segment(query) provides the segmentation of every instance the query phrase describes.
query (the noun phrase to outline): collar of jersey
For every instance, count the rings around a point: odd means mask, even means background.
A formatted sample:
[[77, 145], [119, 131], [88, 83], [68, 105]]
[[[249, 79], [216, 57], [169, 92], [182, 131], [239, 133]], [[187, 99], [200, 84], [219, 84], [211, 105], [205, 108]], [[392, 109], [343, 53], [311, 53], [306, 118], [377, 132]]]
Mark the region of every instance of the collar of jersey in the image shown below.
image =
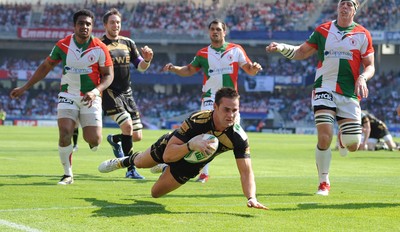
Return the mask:
[[216, 51], [220, 52], [221, 51], [225, 51], [228, 44], [228, 42], [224, 42], [224, 43], [221, 47], [217, 48], [216, 48], [211, 45], [209, 46]]
[[88, 45], [91, 41], [92, 40], [92, 36], [90, 36], [88, 40], [84, 43], [82, 44], [78, 43], [75, 37], [75, 33], [73, 37], [74, 42], [78, 48], [87, 47]]

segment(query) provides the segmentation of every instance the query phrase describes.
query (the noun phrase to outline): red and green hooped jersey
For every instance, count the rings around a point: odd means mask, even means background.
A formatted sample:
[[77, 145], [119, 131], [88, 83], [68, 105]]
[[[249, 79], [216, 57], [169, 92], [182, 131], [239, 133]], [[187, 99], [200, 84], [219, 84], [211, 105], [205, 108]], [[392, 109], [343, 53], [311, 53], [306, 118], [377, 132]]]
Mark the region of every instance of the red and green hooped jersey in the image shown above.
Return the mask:
[[307, 41], [307, 44], [318, 50], [318, 64], [314, 84], [314, 88], [325, 88], [345, 96], [353, 98], [358, 98], [354, 93], [355, 89], [355, 82], [359, 76], [363, 58], [373, 55], [374, 51], [372, 42], [372, 38], [369, 31], [357, 23], [353, 23], [350, 27], [342, 28], [336, 24], [336, 20], [325, 23], [318, 26]]
[[84, 44], [78, 44], [75, 40], [73, 34], [60, 40], [56, 43], [47, 59], [53, 62], [62, 62], [63, 72], [61, 80], [61, 92], [65, 92], [73, 95], [82, 96], [96, 87], [100, 82], [100, 72], [99, 67], [113, 66], [111, 57], [106, 45], [101, 42], [98, 38], [92, 37]]
[[207, 47], [200, 49], [196, 54], [193, 61], [189, 64], [197, 69], [197, 70], [202, 69], [204, 73], [202, 93], [203, 92], [202, 98], [207, 97], [215, 98], [215, 95], [218, 90], [223, 87], [230, 87], [238, 90], [237, 86], [239, 67], [251, 62], [243, 48], [237, 44], [225, 42], [221, 48], [213, 48], [211, 45]]

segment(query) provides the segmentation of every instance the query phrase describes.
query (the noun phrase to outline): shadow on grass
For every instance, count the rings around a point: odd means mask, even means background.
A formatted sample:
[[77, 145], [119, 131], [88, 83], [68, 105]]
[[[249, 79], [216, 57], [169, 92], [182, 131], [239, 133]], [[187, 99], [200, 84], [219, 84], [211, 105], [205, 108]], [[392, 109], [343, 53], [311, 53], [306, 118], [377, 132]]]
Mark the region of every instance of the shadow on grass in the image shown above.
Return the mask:
[[335, 204], [325, 204], [311, 203], [307, 203], [305, 204], [299, 204], [298, 203], [297, 208], [275, 208], [274, 211], [288, 211], [305, 210], [326, 209], [333, 209], [352, 210], [360, 210], [374, 208], [390, 208], [399, 207], [400, 205], [399, 203], [357, 203]]
[[[0, 186], [18, 186], [16, 185], [27, 186], [29, 185], [34, 186], [47, 186], [56, 185], [59, 180], [63, 177], [60, 175], [34, 174], [17, 174], [15, 175], [0, 175], [0, 181], [3, 177], [8, 180], [15, 179], [20, 179], [39, 178], [46, 179], [40, 182], [18, 183], [12, 182], [14, 183], [4, 183], [0, 184]], [[81, 181], [91, 181], [95, 182], [99, 181], [104, 182], [110, 181], [115, 182], [133, 181], [137, 184], [142, 184], [150, 182], [155, 182], [155, 180], [148, 180], [144, 179], [144, 180], [129, 179], [124, 176], [118, 177], [106, 177], [94, 175], [86, 174], [74, 174], [74, 182]]]
[[250, 214], [227, 212], [215, 212], [205, 211], [191, 212], [187, 211], [181, 212], [173, 212], [166, 210], [164, 205], [150, 201], [134, 200], [134, 203], [130, 204], [122, 204], [112, 203], [108, 201], [103, 200], [99, 200], [95, 198], [84, 198], [82, 199], [92, 204], [92, 205], [100, 208], [93, 211], [93, 216], [98, 217], [123, 217], [139, 215], [164, 214], [199, 214], [204, 214], [227, 215], [248, 218], [255, 217]]

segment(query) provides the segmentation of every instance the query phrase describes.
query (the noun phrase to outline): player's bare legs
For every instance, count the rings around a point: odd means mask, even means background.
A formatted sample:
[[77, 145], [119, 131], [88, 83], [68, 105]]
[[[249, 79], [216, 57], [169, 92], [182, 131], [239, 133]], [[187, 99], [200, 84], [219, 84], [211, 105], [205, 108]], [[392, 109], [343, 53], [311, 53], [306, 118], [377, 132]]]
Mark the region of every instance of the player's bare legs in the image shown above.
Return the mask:
[[151, 194], [153, 198], [157, 198], [162, 196], [175, 190], [182, 186], [182, 184], [178, 183], [172, 175], [170, 171], [170, 167], [168, 165], [165, 170], [160, 176], [159, 178], [153, 186], [151, 190]]
[[58, 120], [59, 134], [59, 144], [58, 148], [60, 160], [64, 170], [64, 174], [60, 181], [57, 183], [63, 185], [72, 184], [73, 182], [72, 161], [72, 157], [73, 147], [71, 143], [71, 139], [75, 128], [75, 121], [69, 118], [59, 118]]
[[85, 140], [88, 143], [91, 148], [97, 147], [101, 142], [102, 138], [102, 127], [94, 126], [87, 126], [82, 128], [84, 141]]

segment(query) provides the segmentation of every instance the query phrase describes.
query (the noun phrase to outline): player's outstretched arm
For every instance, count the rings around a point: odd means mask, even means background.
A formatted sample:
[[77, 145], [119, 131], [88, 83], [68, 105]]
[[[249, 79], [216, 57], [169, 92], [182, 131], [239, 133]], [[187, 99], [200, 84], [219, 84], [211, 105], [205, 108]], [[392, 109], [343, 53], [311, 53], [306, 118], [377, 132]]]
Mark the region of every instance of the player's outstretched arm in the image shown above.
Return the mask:
[[35, 84], [46, 77], [46, 76], [53, 68], [53, 67], [57, 65], [57, 63], [50, 62], [50, 61], [46, 59], [42, 62], [34, 73], [32, 77], [26, 82], [24, 86], [15, 88], [10, 92], [10, 97], [12, 98], [16, 98], [20, 96], [27, 90], [33, 86]]
[[259, 202], [257, 201], [256, 194], [256, 186], [250, 158], [242, 158], [240, 159], [236, 159], [237, 166], [240, 174], [243, 193], [247, 197], [248, 201], [247, 202], [247, 206], [253, 208], [268, 210], [268, 208]]
[[197, 69], [191, 65], [190, 64], [185, 66], [175, 66], [171, 63], [167, 63], [163, 68], [163, 71], [166, 72], [172, 72], [180, 76], [185, 77], [191, 76], [195, 74], [200, 69]]

